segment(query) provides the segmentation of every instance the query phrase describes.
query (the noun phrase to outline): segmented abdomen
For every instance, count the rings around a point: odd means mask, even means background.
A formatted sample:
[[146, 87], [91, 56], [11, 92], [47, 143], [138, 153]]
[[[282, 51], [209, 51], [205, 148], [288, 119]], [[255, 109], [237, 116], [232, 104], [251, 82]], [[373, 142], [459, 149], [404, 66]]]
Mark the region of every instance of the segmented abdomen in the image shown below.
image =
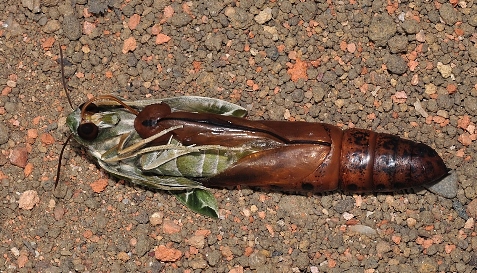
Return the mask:
[[370, 192], [371, 191], [390, 191], [413, 187], [424, 184], [434, 182], [446, 176], [448, 171], [441, 157], [430, 147], [424, 144], [415, 142], [398, 137], [398, 136], [359, 129], [349, 129], [344, 131], [342, 145], [340, 171], [340, 188], [346, 191]]

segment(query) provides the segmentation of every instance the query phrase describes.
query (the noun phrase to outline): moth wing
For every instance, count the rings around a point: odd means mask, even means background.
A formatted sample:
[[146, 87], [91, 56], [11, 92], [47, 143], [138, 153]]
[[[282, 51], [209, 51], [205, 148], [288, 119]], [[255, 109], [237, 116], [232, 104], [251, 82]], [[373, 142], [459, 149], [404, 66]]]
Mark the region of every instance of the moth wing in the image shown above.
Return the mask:
[[247, 110], [241, 106], [215, 98], [202, 97], [198, 96], [182, 96], [178, 97], [159, 99], [132, 101], [124, 102], [133, 107], [144, 107], [148, 105], [160, 103], [165, 103], [169, 105], [174, 111], [181, 111], [201, 113], [219, 114], [220, 115], [239, 117], [245, 117], [247, 114]]
[[187, 207], [194, 211], [203, 215], [209, 216], [214, 218], [218, 218], [218, 207], [217, 202], [215, 198], [212, 193], [206, 190], [200, 189], [191, 190], [179, 193], [173, 193], [179, 201], [183, 203]]
[[153, 175], [146, 175], [136, 168], [128, 164], [123, 164], [111, 165], [99, 160], [98, 163], [105, 170], [115, 176], [119, 178], [129, 180], [134, 183], [143, 186], [161, 190], [177, 191], [180, 190], [201, 189], [205, 189], [200, 183], [190, 179], [184, 177], [180, 177]]
[[247, 115], [247, 110], [241, 106], [215, 98], [202, 97], [196, 96], [181, 96], [183, 97], [166, 98], [162, 100], [175, 110], [191, 112], [203, 113], [218, 114], [222, 115], [239, 117], [243, 117]]
[[183, 177], [176, 177], [146, 176], [132, 170], [125, 172], [123, 169], [119, 170], [108, 164], [105, 164], [101, 161], [99, 161], [100, 166], [115, 176], [132, 181], [134, 183], [144, 186], [161, 190], [169, 190], [171, 194], [175, 195], [178, 200], [190, 209], [202, 215], [218, 218], [218, 207], [216, 199], [213, 195], [197, 182]]

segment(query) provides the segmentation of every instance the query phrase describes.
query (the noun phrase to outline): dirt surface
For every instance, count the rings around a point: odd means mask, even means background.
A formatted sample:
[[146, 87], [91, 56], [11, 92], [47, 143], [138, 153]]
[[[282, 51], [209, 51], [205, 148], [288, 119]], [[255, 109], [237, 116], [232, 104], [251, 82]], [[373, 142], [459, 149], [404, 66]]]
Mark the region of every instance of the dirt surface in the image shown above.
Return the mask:
[[[0, 0], [0, 173], [1, 187], [0, 272], [413, 272], [474, 272], [477, 261], [477, 237], [474, 220], [477, 216], [476, 150], [477, 96], [477, 35], [477, 6], [470, 1], [356, 1], [192, 1], [83, 0], [69, 1]], [[127, 99], [140, 99], [192, 95], [220, 98], [247, 107], [251, 119], [299, 120], [329, 123], [343, 128], [356, 127], [394, 134], [430, 145], [441, 155], [449, 168], [455, 170], [459, 179], [457, 198], [446, 199], [421, 189], [393, 194], [348, 195], [337, 192], [313, 196], [303, 196], [238, 189], [213, 191], [221, 209], [221, 219], [214, 220], [192, 213], [167, 193], [150, 191], [113, 178], [99, 168], [74, 141], [66, 147], [59, 187], [53, 190], [61, 145], [69, 134], [64, 121], [71, 110], [61, 84], [58, 45], [64, 48], [67, 81], [75, 106], [98, 94], [111, 94]]]

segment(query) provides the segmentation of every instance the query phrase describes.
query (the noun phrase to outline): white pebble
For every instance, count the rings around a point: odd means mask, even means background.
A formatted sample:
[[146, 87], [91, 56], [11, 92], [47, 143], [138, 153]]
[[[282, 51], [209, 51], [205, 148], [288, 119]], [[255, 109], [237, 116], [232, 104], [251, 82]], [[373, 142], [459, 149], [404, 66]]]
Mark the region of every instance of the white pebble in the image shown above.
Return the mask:
[[25, 191], [20, 197], [19, 202], [19, 208], [27, 210], [31, 210], [35, 205], [39, 203], [40, 200], [36, 191], [32, 190], [27, 190], [29, 191]]

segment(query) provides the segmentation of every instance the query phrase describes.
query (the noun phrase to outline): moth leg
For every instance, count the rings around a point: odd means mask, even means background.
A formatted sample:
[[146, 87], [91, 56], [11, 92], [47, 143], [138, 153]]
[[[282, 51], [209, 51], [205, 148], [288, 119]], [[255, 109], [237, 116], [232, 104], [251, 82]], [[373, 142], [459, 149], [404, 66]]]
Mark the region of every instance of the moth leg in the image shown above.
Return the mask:
[[[175, 144], [168, 144], [166, 145], [161, 145], [157, 146], [152, 150], [150, 150], [142, 149], [135, 152], [131, 152], [127, 154], [123, 155], [119, 155], [119, 153], [113, 157], [109, 158], [102, 158], [103, 161], [111, 163], [112, 162], [116, 162], [127, 159], [136, 157], [137, 156], [153, 151], [166, 150], [174, 150], [180, 147]], [[118, 147], [113, 148], [116, 150], [117, 148]]]
[[143, 154], [156, 152], [159, 151], [165, 151], [174, 152], [174, 154], [169, 157], [165, 160], [161, 159], [161, 160], [150, 164], [155, 167], [147, 167], [147, 170], [152, 169], [178, 157], [192, 153], [204, 151], [209, 150], [237, 151], [242, 151], [246, 149], [243, 147], [231, 147], [216, 145], [205, 145], [197, 146], [193, 145], [187, 146], [183, 146], [179, 144], [167, 144], [165, 145], [161, 145], [150, 147], [144, 148], [136, 152], [125, 155], [120, 156], [118, 151], [118, 156], [107, 159], [102, 159], [106, 162], [115, 162], [130, 158], [132, 158]]
[[142, 147], [160, 137], [174, 130], [178, 129], [183, 128], [183, 125], [177, 125], [179, 126], [174, 126], [160, 132], [152, 136], [142, 140], [124, 149], [118, 151], [118, 154], [121, 155], [129, 153], [134, 151]]
[[150, 152], [155, 151], [165, 150], [167, 149], [174, 148], [177, 150], [182, 150], [187, 151], [187, 153], [197, 152], [207, 150], [213, 150], [234, 151], [239, 151], [244, 150], [244, 147], [232, 147], [217, 145], [198, 145], [200, 146], [193, 145], [185, 146], [173, 144], [168, 144], [166, 145], [161, 145], [152, 147], [148, 147], [141, 150], [138, 154]]
[[122, 151], [123, 150], [125, 145], [130, 139], [133, 134], [131, 131], [130, 133], [121, 135], [120, 140], [117, 146], [117, 149], [118, 151]]
[[[176, 129], [182, 128], [184, 126], [180, 125], [178, 126], [174, 126], [162, 131], [157, 134], [145, 139], [141, 139], [141, 140], [125, 148], [124, 147], [125, 143], [129, 140], [132, 134], [122, 135], [118, 144], [114, 147], [102, 155], [102, 160], [109, 162], [115, 162], [134, 157], [138, 154], [133, 152], [139, 150], [139, 149], [157, 138], [162, 136]], [[109, 158], [105, 157], [110, 154], [117, 154], [114, 156]]]
[[[133, 134], [132, 133], [128, 133], [126, 134], [122, 134], [120, 137], [119, 143], [111, 148], [101, 155], [101, 159], [104, 160], [109, 160], [112, 158], [117, 157], [119, 151], [123, 149], [125, 143], [130, 139]], [[109, 161], [111, 162], [115, 161], [113, 160], [114, 161]]]

